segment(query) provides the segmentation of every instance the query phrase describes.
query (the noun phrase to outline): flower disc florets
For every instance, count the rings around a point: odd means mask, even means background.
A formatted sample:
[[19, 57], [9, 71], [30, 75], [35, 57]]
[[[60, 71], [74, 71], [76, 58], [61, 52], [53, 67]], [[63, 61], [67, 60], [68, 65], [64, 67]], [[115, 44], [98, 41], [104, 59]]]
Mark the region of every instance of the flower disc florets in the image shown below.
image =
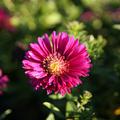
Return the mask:
[[63, 74], [68, 71], [68, 64], [63, 55], [62, 57], [60, 54], [53, 54], [52, 56], [52, 54], [48, 56], [43, 62], [43, 66], [46, 72], [50, 73], [48, 74], [52, 74], [58, 76], [59, 76]]

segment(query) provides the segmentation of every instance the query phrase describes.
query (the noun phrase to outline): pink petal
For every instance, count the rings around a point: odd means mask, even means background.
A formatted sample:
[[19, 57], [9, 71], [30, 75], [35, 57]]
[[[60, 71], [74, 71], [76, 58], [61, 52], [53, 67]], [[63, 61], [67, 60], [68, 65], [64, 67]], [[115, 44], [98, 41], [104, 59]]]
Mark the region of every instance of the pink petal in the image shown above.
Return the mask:
[[58, 52], [62, 54], [64, 53], [65, 49], [66, 46], [69, 40], [69, 38], [67, 34], [68, 33], [63, 32], [59, 35], [61, 36], [57, 38], [60, 40], [57, 41], [58, 43], [57, 42], [58, 46]]
[[46, 55], [37, 43], [31, 43], [30, 45], [30, 49], [36, 54], [40, 57], [43, 58], [41, 57], [46, 57]]
[[55, 79], [55, 75], [52, 75], [49, 79], [48, 83], [51, 84]]
[[53, 50], [53, 52], [56, 52], [57, 44], [56, 40], [57, 38], [57, 37], [55, 30], [52, 34], [51, 38], [52, 37]]
[[9, 80], [7, 75], [5, 75], [0, 79], [3, 80], [4, 82], [8, 82]]
[[29, 76], [31, 77], [29, 78], [33, 78], [40, 79], [48, 75], [46, 74], [48, 73], [46, 73], [42, 71], [41, 72], [35, 71], [27, 71], [24, 73], [28, 75]]
[[40, 58], [31, 51], [29, 51], [26, 53], [26, 57], [29, 59], [33, 60], [37, 62], [40, 62], [42, 60]]
[[51, 47], [49, 38], [47, 34], [45, 34], [43, 39], [44, 39], [45, 44], [49, 51], [51, 52]]
[[38, 68], [41, 64], [39, 63], [34, 62], [27, 60], [23, 60], [22, 62], [23, 64], [23, 68], [28, 69], [32, 69], [36, 67]]
[[75, 40], [74, 36], [73, 36], [69, 38], [68, 42], [64, 51], [64, 55], [65, 54], [71, 53], [70, 52], [74, 44], [74, 38]]
[[[46, 46], [48, 43], [48, 41], [46, 45], [46, 41], [48, 40], [40, 37], [38, 37], [38, 42], [41, 49], [46, 55], [46, 56], [50, 54], [50, 48], [49, 47], [51, 46]], [[44, 40], [43, 41], [43, 39], [44, 39]]]

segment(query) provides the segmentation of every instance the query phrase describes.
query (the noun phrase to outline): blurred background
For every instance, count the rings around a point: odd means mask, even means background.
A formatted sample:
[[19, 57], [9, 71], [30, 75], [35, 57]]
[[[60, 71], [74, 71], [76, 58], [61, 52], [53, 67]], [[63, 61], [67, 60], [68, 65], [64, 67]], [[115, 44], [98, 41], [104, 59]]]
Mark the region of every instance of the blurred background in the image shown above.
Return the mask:
[[[0, 79], [2, 81], [4, 76], [4, 85], [0, 81], [0, 120], [120, 120], [120, 0], [0, 0]], [[83, 79], [83, 85], [77, 87], [73, 89], [71, 95], [67, 95], [63, 97], [59, 95], [54, 95], [54, 93], [48, 96], [44, 90], [36, 91], [32, 88], [27, 77], [26, 77], [22, 68], [22, 64], [21, 62], [24, 57], [25, 52], [28, 48], [29, 43], [37, 41], [37, 37], [41, 36], [45, 33], [51, 34], [53, 31], [63, 31], [67, 32], [71, 35], [73, 35], [77, 38], [79, 38], [80, 42], [86, 44], [89, 53], [92, 60], [93, 67], [88, 78]], [[84, 100], [88, 99], [89, 97], [86, 98], [86, 94], [85, 90], [90, 91], [88, 92], [92, 97], [89, 102], [84, 103], [80, 110], [71, 108], [72, 105], [76, 107], [78, 104], [83, 102], [82, 99], [85, 98]], [[77, 115], [78, 117], [74, 117]]]

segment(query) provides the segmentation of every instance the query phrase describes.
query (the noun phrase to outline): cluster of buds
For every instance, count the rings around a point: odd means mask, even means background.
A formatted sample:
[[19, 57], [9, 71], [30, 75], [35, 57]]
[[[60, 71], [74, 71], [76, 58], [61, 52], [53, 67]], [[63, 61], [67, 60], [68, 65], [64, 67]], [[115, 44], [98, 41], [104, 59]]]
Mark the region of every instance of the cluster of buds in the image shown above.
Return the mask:
[[92, 97], [92, 96], [91, 92], [87, 91], [84, 91], [83, 96], [80, 96], [81, 99], [80, 102], [77, 102], [77, 107], [79, 112], [81, 112], [85, 110], [85, 105], [89, 102]]

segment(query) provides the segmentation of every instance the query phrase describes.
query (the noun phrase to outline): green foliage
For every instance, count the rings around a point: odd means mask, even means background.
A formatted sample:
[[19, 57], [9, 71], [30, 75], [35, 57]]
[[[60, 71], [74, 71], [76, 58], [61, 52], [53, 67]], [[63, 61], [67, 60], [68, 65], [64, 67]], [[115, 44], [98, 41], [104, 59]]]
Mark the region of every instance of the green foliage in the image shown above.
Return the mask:
[[69, 34], [73, 35], [77, 38], [78, 38], [80, 42], [85, 44], [88, 49], [88, 51], [90, 55], [93, 59], [97, 59], [98, 58], [102, 55], [104, 50], [103, 50], [106, 44], [106, 40], [100, 35], [96, 38], [92, 35], [88, 35], [86, 31], [84, 30], [85, 26], [83, 23], [80, 23], [76, 21], [72, 21], [74, 22], [70, 22], [67, 26], [67, 30]]
[[55, 120], [54, 114], [52, 113], [50, 113], [46, 119], [47, 120]]
[[[89, 108], [86, 107], [88, 106], [86, 106], [90, 100], [92, 96], [92, 94], [88, 91], [84, 91], [83, 95], [77, 96], [79, 97], [76, 96], [68, 95], [67, 98], [68, 99], [66, 105], [66, 117], [70, 119], [72, 118], [76, 120], [83, 119], [87, 118], [89, 112], [91, 115], [90, 117], [89, 115], [89, 119], [93, 119], [91, 118], [93, 117], [91, 111], [92, 113], [92, 110], [89, 105]], [[84, 115], [85, 113], [85, 117]]]
[[44, 102], [43, 105], [54, 111], [55, 111], [59, 112], [60, 110], [52, 104], [48, 102]]
[[0, 120], [4, 120], [2, 119], [6, 118], [7, 115], [11, 114], [12, 110], [10, 109], [8, 109], [4, 111], [5, 112], [0, 115]]

